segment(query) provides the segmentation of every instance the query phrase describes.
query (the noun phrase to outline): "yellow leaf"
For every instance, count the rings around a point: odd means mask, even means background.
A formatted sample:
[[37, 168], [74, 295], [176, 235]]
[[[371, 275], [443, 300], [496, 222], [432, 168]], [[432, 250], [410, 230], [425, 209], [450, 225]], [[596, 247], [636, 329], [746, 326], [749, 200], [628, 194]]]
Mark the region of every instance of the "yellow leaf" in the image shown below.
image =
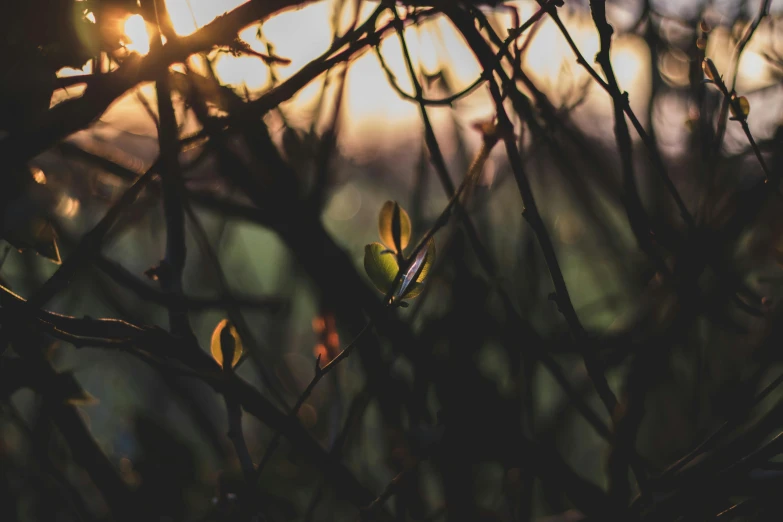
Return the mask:
[[715, 66], [711, 59], [705, 58], [702, 62], [702, 68], [705, 75], [709, 80], [715, 81], [719, 75]]
[[[211, 340], [211, 353], [216, 362], [223, 368], [223, 349], [226, 340], [233, 340], [233, 358], [231, 366], [236, 366], [243, 352], [243, 348], [241, 339], [236, 329], [228, 319], [222, 319], [214, 329]], [[224, 348], [231, 348], [227, 346]]]
[[400, 232], [399, 241], [401, 249], [405, 249], [409, 243], [411, 235], [411, 221], [406, 211], [394, 201], [386, 201], [382, 207], [379, 216], [379, 235], [381, 240], [386, 247], [392, 251], [397, 252], [394, 236], [394, 218], [395, 212], [399, 212], [399, 222]]
[[[742, 113], [742, 118], [746, 118], [749, 114], [750, 108], [749, 102], [745, 96], [736, 97], [736, 95], [732, 97], [736, 103], [739, 107], [739, 109]], [[730, 105], [731, 114], [736, 118], [740, 118], [735, 108], [735, 102]]]

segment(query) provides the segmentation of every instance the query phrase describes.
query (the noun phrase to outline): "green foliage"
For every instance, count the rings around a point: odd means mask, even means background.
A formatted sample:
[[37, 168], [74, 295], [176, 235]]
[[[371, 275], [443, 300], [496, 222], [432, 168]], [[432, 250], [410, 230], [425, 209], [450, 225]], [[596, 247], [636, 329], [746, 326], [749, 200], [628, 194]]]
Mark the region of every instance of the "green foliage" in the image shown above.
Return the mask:
[[380, 243], [375, 242], [365, 246], [364, 266], [367, 273], [376, 288], [385, 294], [391, 290], [391, 286], [397, 274], [399, 267], [396, 258], [393, 253]]

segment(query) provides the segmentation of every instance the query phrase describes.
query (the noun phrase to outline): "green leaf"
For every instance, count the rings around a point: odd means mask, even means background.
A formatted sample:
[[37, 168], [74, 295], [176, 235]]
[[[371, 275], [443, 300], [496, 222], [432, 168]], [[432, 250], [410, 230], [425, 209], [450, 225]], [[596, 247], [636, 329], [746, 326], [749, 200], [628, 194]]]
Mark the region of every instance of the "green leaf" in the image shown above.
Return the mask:
[[375, 242], [365, 246], [364, 266], [367, 274], [378, 290], [385, 294], [389, 292], [399, 269], [396, 256], [391, 252], [381, 243]]
[[406, 248], [409, 243], [411, 235], [411, 221], [406, 211], [395, 202], [391, 201], [386, 201], [382, 207], [379, 216], [379, 236], [384, 245], [396, 253], [400, 253]]

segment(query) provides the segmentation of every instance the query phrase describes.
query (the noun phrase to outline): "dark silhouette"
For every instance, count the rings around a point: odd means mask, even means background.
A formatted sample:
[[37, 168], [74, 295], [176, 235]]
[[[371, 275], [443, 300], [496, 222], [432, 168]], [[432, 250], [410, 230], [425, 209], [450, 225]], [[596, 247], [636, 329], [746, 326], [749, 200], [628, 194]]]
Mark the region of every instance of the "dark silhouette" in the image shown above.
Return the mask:
[[[335, 0], [334, 42], [321, 55], [287, 76], [278, 73], [292, 62], [265, 39], [263, 22], [313, 0], [253, 0], [182, 37], [163, 0], [37, 0], [0, 6], [0, 165], [0, 521], [240, 521], [321, 520], [577, 521], [777, 520], [780, 510], [780, 308], [783, 232], [780, 217], [783, 128], [772, 115], [779, 103], [783, 59], [777, 53], [778, 16], [768, 2], [621, 2], [381, 1], [366, 15], [362, 2]], [[343, 140], [350, 121], [352, 63], [374, 51], [392, 89], [418, 111], [419, 119], [394, 136], [379, 117], [377, 144], [366, 157], [353, 156]], [[429, 27], [440, 19], [459, 35], [482, 70], [472, 83], [460, 84], [450, 62], [427, 71], [411, 48], [411, 28]], [[573, 65], [548, 86], [529, 65], [535, 37], [546, 25], [555, 32]], [[216, 64], [224, 53], [257, 59], [269, 70], [269, 85], [255, 92], [220, 82]], [[625, 40], [638, 43], [647, 98], [640, 110], [617, 55]], [[154, 129], [155, 138], [114, 128], [100, 118], [135, 96], [134, 116]], [[151, 39], [148, 54], [129, 52], [122, 24], [131, 15], [142, 15]], [[599, 51], [588, 57], [573, 36], [575, 20], [588, 23]], [[291, 101], [316, 79], [322, 82], [317, 102], [300, 112]], [[493, 115], [485, 120], [464, 116], [482, 95]], [[757, 89], [741, 65], [743, 57], [760, 66]], [[240, 30], [258, 26], [258, 43], [239, 40]], [[82, 75], [57, 75], [65, 67], [86, 70]], [[309, 28], [291, 27], [305, 41]]]

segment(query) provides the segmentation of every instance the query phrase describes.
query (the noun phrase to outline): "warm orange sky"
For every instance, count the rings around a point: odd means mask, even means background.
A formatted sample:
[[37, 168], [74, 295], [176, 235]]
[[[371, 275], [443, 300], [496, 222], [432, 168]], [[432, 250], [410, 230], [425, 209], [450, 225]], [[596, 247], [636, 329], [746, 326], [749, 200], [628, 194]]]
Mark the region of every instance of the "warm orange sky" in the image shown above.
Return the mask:
[[[374, 53], [368, 52], [352, 63], [348, 79], [345, 108], [350, 124], [344, 126], [341, 139], [349, 146], [377, 143], [378, 133], [388, 134], [396, 129], [408, 128], [419, 117], [416, 105], [400, 98], [389, 85]], [[276, 53], [291, 60], [291, 65], [277, 68], [278, 79], [284, 80], [328, 48], [332, 37], [331, 19], [336, 0], [326, 0], [273, 17], [263, 25], [263, 36], [274, 44]], [[588, 78], [586, 72], [577, 66], [565, 40], [551, 21], [544, 17], [526, 54], [525, 69], [535, 82], [554, 102], [567, 101]], [[421, 28], [407, 28], [406, 36], [413, 60], [432, 72], [446, 64], [454, 76], [458, 87], [467, 85], [479, 75], [479, 68], [472, 54], [456, 32], [443, 18], [425, 23]], [[612, 45], [613, 64], [621, 87], [629, 91], [632, 106], [640, 116], [645, 114], [650, 91], [649, 54], [642, 39], [632, 35], [620, 35]], [[185, 35], [244, 2], [240, 0], [167, 0], [167, 6], [177, 33]], [[269, 71], [262, 61], [254, 57], [221, 54], [215, 63], [216, 71], [223, 82], [258, 94], [268, 87]], [[563, 8], [559, 12], [585, 57], [593, 56], [598, 49], [597, 34], [588, 13]], [[752, 88], [770, 82], [768, 67], [756, 48], [759, 38], [754, 38], [742, 57], [738, 90]], [[138, 98], [129, 94], [123, 102], [115, 105], [103, 119], [115, 125], [132, 127], [135, 133], [144, 128], [154, 133], [148, 122], [132, 121], [145, 117], [138, 110]], [[287, 107], [293, 121], [306, 124], [323, 82], [321, 78], [309, 85]], [[491, 103], [484, 89], [480, 89], [459, 104], [460, 118], [467, 122], [491, 115]], [[382, 46], [385, 58], [403, 88], [410, 92], [411, 88], [397, 36], [387, 39]], [[727, 30], [715, 30], [706, 49], [720, 70], [727, 69], [731, 48]], [[591, 88], [581, 111], [590, 120], [610, 117], [610, 99], [598, 88]], [[129, 49], [144, 53], [148, 50], [146, 33], [142, 19], [136, 15], [125, 22], [125, 31], [132, 40]], [[687, 62], [674, 54], [662, 57], [661, 69], [672, 83], [686, 81]], [[538, 8], [534, 0], [507, 1], [519, 10], [523, 21]], [[265, 44], [256, 38], [256, 27], [250, 27], [239, 35], [256, 50], [266, 52]], [[500, 28], [511, 26], [511, 19], [506, 13], [497, 13]], [[378, 4], [370, 1], [363, 3], [362, 17], [366, 17]], [[614, 10], [613, 15], [620, 25], [629, 14]], [[350, 1], [342, 22], [348, 22], [352, 9]], [[154, 100], [153, 89], [147, 88], [141, 91]], [[436, 114], [448, 109], [432, 109]]]

